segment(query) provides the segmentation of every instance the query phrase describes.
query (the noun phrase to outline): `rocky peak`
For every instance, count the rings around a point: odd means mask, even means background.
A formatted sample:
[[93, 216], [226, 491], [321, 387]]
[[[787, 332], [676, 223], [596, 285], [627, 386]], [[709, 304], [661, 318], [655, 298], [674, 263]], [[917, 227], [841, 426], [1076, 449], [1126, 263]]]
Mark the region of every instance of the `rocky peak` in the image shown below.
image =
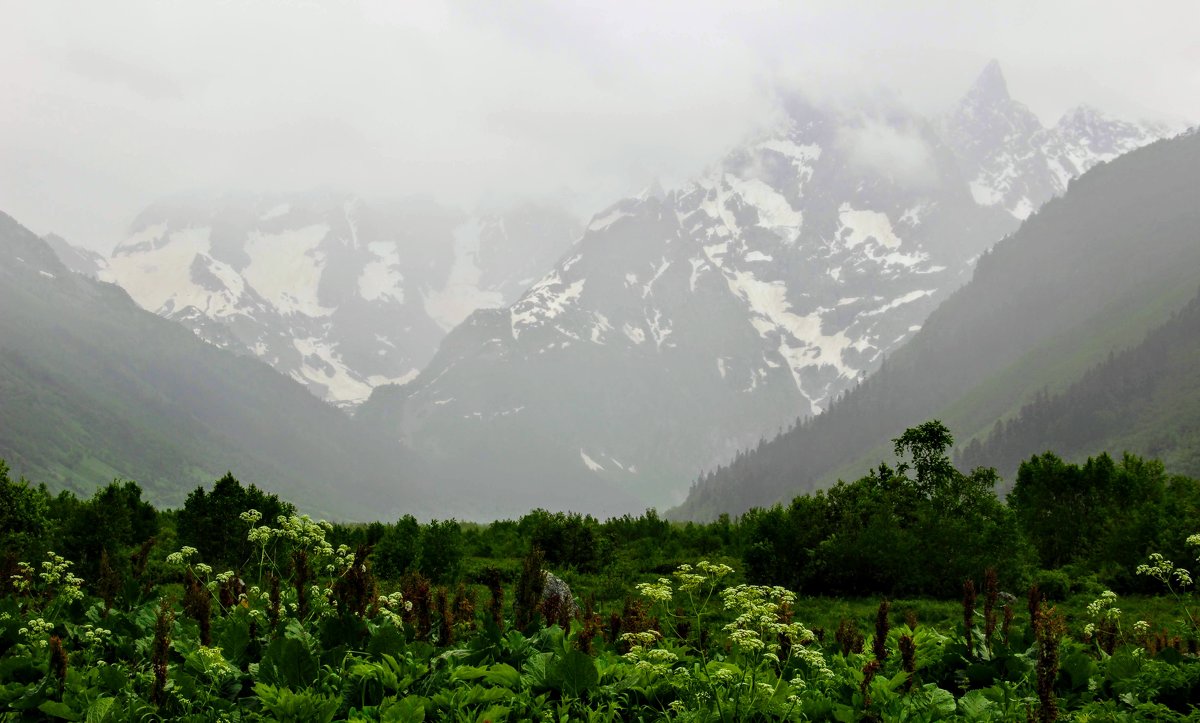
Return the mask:
[[998, 60], [992, 59], [983, 69], [967, 92], [964, 98], [980, 102], [1006, 102], [1011, 100], [1007, 87], [1007, 83]]

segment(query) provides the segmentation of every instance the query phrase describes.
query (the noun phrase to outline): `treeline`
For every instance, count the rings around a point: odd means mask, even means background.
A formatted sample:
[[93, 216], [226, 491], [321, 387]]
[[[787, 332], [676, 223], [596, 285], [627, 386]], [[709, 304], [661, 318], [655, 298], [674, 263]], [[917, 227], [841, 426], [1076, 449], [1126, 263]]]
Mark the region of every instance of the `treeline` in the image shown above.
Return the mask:
[[1115, 439], [1131, 440], [1139, 448], [1157, 457], [1166, 457], [1178, 471], [1191, 475], [1200, 474], [1200, 432], [1197, 402], [1200, 391], [1200, 369], [1194, 361], [1200, 352], [1200, 296], [1195, 297], [1166, 323], [1149, 333], [1141, 344], [1117, 354], [1111, 354], [1063, 392], [1054, 395], [1043, 389], [1011, 419], [997, 421], [985, 439], [974, 438], [955, 459], [965, 467], [991, 466], [1008, 475], [1017, 470], [1030, 451], [1050, 447], [1070, 456], [1085, 449], [1105, 448]]
[[[1006, 501], [997, 496], [998, 475], [985, 467], [962, 473], [950, 461], [951, 433], [938, 421], [928, 422], [895, 439], [896, 464], [882, 464], [863, 478], [768, 508], [703, 524], [668, 522], [653, 511], [601, 521], [589, 515], [534, 510], [519, 519], [477, 524], [448, 520], [421, 522], [409, 515], [391, 523], [327, 524], [327, 540], [361, 552], [379, 578], [394, 581], [414, 572], [437, 583], [512, 581], [519, 577], [521, 561], [532, 549], [542, 550], [547, 567], [587, 580], [598, 600], [619, 600], [631, 578], [668, 572], [684, 561], [706, 558], [736, 561], [750, 583], [784, 586], [809, 595], [957, 595], [965, 579], [979, 579], [992, 568], [1004, 589], [1021, 590], [1034, 581], [1052, 598], [1099, 586], [1134, 592], [1151, 583], [1133, 572], [1154, 551], [1178, 561], [1191, 560], [1183, 541], [1200, 529], [1200, 481], [1167, 474], [1161, 463], [1126, 454], [1119, 462], [1104, 454], [1081, 465], [1067, 463], [1049, 452], [1024, 461]], [[159, 511], [144, 501], [137, 483], [117, 480], [85, 500], [11, 478], [0, 461], [0, 542], [4, 551], [3, 572], [52, 550], [73, 561], [84, 580], [129, 579], [134, 566], [162, 565], [167, 553], [189, 545], [214, 567], [238, 571], [260, 564], [250, 539], [253, 528], [296, 512], [291, 504], [227, 474], [208, 489], [196, 487], [180, 509]], [[259, 520], [241, 514], [258, 510]]]

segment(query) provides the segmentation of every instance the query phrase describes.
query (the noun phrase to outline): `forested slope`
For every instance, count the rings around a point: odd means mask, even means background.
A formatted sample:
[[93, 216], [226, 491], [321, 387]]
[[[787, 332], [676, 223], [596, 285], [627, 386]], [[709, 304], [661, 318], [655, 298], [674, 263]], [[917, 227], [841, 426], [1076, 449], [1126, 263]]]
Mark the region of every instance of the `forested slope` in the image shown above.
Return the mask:
[[1102, 450], [1127, 451], [1159, 458], [1174, 472], [1196, 477], [1200, 472], [1200, 295], [1135, 347], [1115, 355], [1093, 368], [1063, 393], [1042, 392], [1010, 419], [998, 421], [989, 434], [971, 440], [957, 455], [960, 467], [992, 466], [1010, 478], [1025, 459], [1052, 448], [1069, 459], [1082, 458]]

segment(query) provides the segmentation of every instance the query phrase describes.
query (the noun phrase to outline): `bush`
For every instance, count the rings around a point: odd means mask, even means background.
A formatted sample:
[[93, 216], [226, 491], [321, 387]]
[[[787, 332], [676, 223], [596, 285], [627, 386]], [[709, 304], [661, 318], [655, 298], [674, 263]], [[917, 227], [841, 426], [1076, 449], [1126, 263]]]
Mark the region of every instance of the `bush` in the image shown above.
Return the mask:
[[1061, 570], [1050, 570], [1040, 569], [1033, 575], [1033, 583], [1037, 586], [1040, 593], [1047, 599], [1053, 601], [1064, 601], [1070, 595], [1072, 587], [1070, 575]]

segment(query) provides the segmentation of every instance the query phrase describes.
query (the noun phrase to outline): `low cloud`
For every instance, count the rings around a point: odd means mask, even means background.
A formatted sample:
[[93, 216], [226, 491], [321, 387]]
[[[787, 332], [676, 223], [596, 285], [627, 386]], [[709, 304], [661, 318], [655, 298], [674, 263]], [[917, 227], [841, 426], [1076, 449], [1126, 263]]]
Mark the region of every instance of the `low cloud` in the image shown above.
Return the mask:
[[[1088, 2], [976, 4], [933, 1], [914, 3], [674, 0], [645, 4], [535, 0], [518, 4], [457, 0], [397, 3], [390, 0], [244, 0], [220, 3], [119, 0], [90, 3], [41, 0], [6, 4], [0, 37], [0, 208], [41, 232], [55, 231], [94, 248], [111, 247], [137, 212], [161, 195], [188, 190], [288, 191], [330, 186], [370, 196], [420, 194], [463, 207], [531, 195], [572, 198], [583, 216], [659, 178], [668, 186], [681, 183], [775, 120], [777, 92], [798, 85], [812, 97], [873, 103], [890, 87], [890, 102], [928, 114], [949, 106], [991, 56], [1002, 60], [1012, 92], [1050, 122], [1069, 105], [1085, 101], [1109, 111], [1157, 109], [1175, 117], [1200, 118], [1194, 4], [1180, 1], [1097, 13]], [[927, 151], [913, 134], [868, 124], [846, 140], [863, 164], [880, 164], [898, 175], [927, 173]]]
[[843, 130], [839, 134], [838, 142], [848, 153], [850, 162], [865, 170], [876, 171], [907, 185], [929, 187], [938, 183], [939, 177], [930, 146], [916, 129], [896, 127], [882, 120], [866, 120], [859, 126]]

